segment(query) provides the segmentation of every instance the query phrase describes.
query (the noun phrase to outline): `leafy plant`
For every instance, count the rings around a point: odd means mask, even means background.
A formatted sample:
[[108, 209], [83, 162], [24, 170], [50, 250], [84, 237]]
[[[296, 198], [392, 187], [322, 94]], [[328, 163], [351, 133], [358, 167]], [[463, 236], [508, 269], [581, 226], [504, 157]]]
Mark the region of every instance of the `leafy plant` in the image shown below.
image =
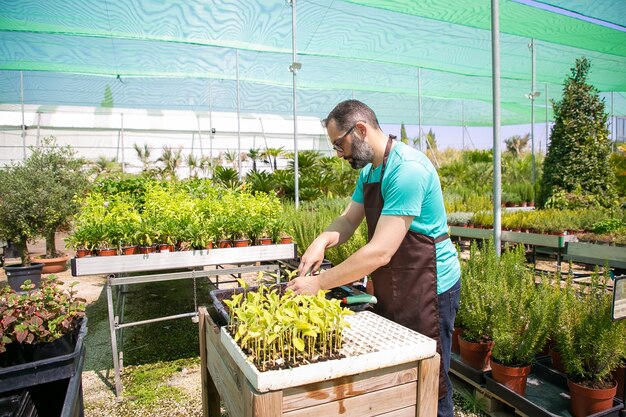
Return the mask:
[[297, 295], [290, 290], [282, 292], [283, 287], [273, 287], [259, 286], [255, 292], [243, 285], [241, 292], [224, 301], [230, 312], [229, 332], [259, 370], [264, 371], [270, 369], [292, 367], [301, 364], [334, 357], [339, 354], [342, 344], [342, 331], [348, 325], [344, 318], [354, 312], [340, 306], [340, 300], [328, 300], [325, 296], [326, 291], [320, 291], [317, 296]]
[[461, 301], [457, 318], [463, 325], [464, 330], [462, 338], [470, 342], [488, 342], [492, 340], [494, 319], [493, 314], [500, 283], [498, 278], [500, 271], [499, 262], [492, 240], [482, 242], [480, 250], [476, 241], [471, 242], [469, 259], [462, 264], [463, 284], [461, 288]]
[[83, 170], [86, 161], [76, 157], [76, 152], [69, 146], [59, 147], [54, 137], [43, 138], [41, 146], [31, 148], [32, 153], [24, 162], [25, 167], [33, 171], [38, 171], [45, 182], [32, 189], [32, 192], [41, 194], [41, 198], [46, 199], [46, 205], [40, 216], [45, 223], [42, 232], [46, 242], [46, 257], [51, 258], [63, 255], [58, 252], [55, 243], [55, 233], [62, 228], [68, 227], [70, 218], [79, 209], [74, 196], [83, 194], [89, 184]]
[[530, 364], [536, 354], [542, 350], [548, 337], [548, 329], [551, 322], [549, 314], [545, 314], [550, 308], [550, 287], [542, 281], [537, 285], [535, 284], [534, 271], [526, 268], [526, 260], [523, 244], [502, 254], [498, 262], [500, 272], [497, 277], [499, 290], [494, 295], [494, 301], [492, 313], [492, 335], [494, 344], [491, 355], [498, 363], [508, 366], [525, 366]]
[[609, 161], [611, 150], [604, 100], [600, 98], [595, 87], [587, 83], [587, 77], [591, 67], [590, 61], [586, 58], [578, 58], [564, 84], [562, 101], [553, 102], [555, 123], [552, 129], [546, 158], [544, 164], [544, 173], [541, 179], [541, 191], [539, 197], [540, 206], [546, 205], [558, 192], [573, 193], [578, 189], [581, 196], [594, 196], [598, 204], [608, 207], [614, 204], [617, 196], [615, 184], [616, 178]]
[[578, 288], [575, 287], [569, 275], [560, 302], [561, 310], [557, 325], [556, 335], [558, 350], [560, 351], [564, 367], [569, 378], [575, 382], [601, 383], [611, 381], [611, 371], [621, 366], [626, 355], [626, 345], [624, 341], [626, 322], [622, 321], [613, 322], [611, 318], [612, 295], [606, 288], [610, 279], [608, 268], [602, 274], [597, 269], [592, 273], [590, 285]]
[[53, 341], [76, 328], [77, 319], [84, 316], [85, 306], [84, 300], [76, 298], [76, 291], [73, 283], [68, 290], [64, 290], [60, 287], [61, 283], [52, 275], [42, 280], [39, 289], [34, 290], [34, 285], [27, 281], [22, 287], [23, 293], [17, 293], [8, 287], [4, 287], [0, 292], [0, 348], [0, 352], [5, 352], [7, 344], [15, 342], [23, 344], [35, 344]]

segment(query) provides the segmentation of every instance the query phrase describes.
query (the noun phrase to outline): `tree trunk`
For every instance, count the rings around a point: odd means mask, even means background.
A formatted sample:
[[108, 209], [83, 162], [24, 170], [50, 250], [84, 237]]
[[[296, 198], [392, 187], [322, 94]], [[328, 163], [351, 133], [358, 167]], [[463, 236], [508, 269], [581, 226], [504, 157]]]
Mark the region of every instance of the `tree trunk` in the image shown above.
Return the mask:
[[46, 257], [51, 258], [56, 257], [57, 253], [55, 239], [55, 230], [50, 230], [52, 231], [47, 231], [45, 239], [46, 243]]
[[15, 240], [14, 244], [19, 255], [22, 263], [22, 266], [28, 266], [31, 264], [27, 244], [27, 240], [25, 239]]

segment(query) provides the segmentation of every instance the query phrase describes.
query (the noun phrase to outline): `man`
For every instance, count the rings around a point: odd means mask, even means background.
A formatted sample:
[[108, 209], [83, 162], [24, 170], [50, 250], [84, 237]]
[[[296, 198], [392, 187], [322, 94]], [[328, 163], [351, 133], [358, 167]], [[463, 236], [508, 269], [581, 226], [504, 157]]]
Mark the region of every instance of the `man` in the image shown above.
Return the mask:
[[[333, 147], [354, 169], [362, 169], [351, 202], [343, 213], [332, 222], [330, 226], [313, 241], [301, 258], [299, 277], [291, 281], [288, 286], [298, 293], [315, 294], [321, 289], [327, 289], [354, 282], [367, 274], [373, 278], [374, 292], [378, 300], [375, 311], [385, 317], [437, 340], [437, 349], [441, 356], [438, 417], [453, 417], [452, 388], [448, 375], [451, 347], [451, 336], [460, 296], [460, 268], [456, 251], [447, 234], [447, 221], [439, 177], [433, 165], [424, 154], [383, 134], [373, 110], [357, 100], [348, 100], [336, 105], [324, 122]], [[368, 243], [340, 264], [318, 275], [305, 276], [318, 270], [324, 258], [325, 249], [338, 245], [348, 240], [365, 217], [368, 228]]]

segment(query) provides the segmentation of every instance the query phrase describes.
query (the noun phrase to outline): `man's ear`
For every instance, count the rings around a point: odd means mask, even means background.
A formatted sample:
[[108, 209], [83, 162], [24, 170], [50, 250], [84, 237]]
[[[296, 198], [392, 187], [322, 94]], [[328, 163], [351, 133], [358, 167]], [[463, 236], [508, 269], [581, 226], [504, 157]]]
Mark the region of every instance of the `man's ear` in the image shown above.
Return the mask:
[[354, 128], [359, 130], [359, 132], [363, 138], [367, 136], [368, 131], [369, 127], [365, 122], [360, 121], [355, 124], [356, 127]]

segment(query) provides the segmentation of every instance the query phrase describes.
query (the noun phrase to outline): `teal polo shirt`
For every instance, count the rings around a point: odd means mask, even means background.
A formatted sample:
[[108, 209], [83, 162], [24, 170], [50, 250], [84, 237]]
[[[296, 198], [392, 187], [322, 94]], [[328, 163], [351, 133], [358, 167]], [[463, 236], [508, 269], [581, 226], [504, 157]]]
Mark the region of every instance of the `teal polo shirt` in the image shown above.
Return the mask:
[[[389, 155], [382, 184], [382, 193], [384, 204], [381, 215], [414, 216], [409, 230], [436, 238], [448, 232], [447, 219], [440, 182], [436, 169], [425, 154], [400, 142], [396, 142]], [[456, 250], [451, 239], [436, 243], [437, 291], [440, 294], [451, 288], [460, 279], [460, 266]], [[382, 164], [373, 170], [371, 162], [361, 170], [355, 190], [352, 196], [352, 200], [363, 205], [363, 183], [380, 181]]]

